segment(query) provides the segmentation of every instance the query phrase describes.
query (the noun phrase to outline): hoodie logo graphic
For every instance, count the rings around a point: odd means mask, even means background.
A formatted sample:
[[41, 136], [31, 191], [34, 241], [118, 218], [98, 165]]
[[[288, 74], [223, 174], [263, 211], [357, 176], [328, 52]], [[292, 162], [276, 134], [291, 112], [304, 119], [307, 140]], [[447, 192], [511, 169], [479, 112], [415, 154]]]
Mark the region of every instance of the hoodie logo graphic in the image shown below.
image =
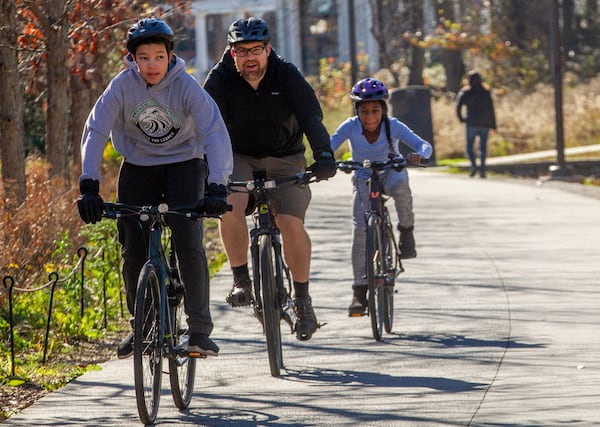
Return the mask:
[[154, 144], [163, 144], [174, 138], [181, 128], [181, 122], [173, 112], [165, 105], [153, 99], [148, 99], [134, 109], [130, 115], [130, 119], [142, 132], [148, 141]]

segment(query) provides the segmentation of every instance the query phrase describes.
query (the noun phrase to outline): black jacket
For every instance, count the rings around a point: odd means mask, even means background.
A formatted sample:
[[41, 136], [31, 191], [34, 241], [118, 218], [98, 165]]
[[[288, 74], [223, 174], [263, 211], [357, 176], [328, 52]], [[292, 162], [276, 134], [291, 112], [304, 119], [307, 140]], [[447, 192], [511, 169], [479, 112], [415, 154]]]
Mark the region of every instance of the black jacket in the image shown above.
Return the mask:
[[228, 47], [220, 60], [209, 73], [204, 83], [204, 87], [215, 100], [219, 107], [229, 132], [234, 152], [255, 157], [264, 157], [269, 156], [280, 157], [304, 152], [303, 133], [306, 135], [315, 156], [323, 152], [331, 152], [329, 135], [322, 122], [323, 113], [314, 91], [296, 67], [279, 56], [272, 50], [268, 59], [267, 71], [256, 92], [238, 73]]
[[[456, 105], [456, 112], [458, 117], [461, 122], [466, 122], [467, 125], [471, 126], [484, 127], [492, 129], [496, 129], [495, 113], [493, 103], [490, 92], [482, 86], [476, 86], [463, 88], [458, 95]], [[466, 119], [462, 114], [463, 105], [467, 107], [467, 114]]]

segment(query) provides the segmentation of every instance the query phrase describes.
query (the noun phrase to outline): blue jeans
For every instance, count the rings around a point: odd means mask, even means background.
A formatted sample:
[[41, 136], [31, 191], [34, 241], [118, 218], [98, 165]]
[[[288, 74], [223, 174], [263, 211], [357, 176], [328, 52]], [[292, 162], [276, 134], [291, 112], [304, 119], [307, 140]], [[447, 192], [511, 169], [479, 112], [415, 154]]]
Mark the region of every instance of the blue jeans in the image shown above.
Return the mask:
[[474, 146], [475, 140], [478, 135], [479, 137], [480, 165], [480, 173], [485, 175], [485, 162], [487, 154], [487, 143], [489, 131], [489, 128], [476, 126], [472, 126], [466, 125], [466, 151], [474, 171], [477, 167]]

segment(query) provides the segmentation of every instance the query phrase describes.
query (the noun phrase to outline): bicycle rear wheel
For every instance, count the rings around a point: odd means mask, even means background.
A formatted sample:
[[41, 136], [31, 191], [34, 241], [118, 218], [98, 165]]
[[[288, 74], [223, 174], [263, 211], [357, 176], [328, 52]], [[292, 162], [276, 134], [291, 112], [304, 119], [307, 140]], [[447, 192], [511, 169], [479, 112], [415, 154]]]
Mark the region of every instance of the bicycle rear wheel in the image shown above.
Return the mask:
[[189, 340], [189, 330], [186, 319], [183, 298], [176, 307], [169, 307], [172, 314], [171, 324], [172, 322], [171, 333], [175, 336], [174, 343], [175, 346], [169, 359], [169, 376], [172, 396], [175, 404], [179, 409], [186, 409], [190, 404], [193, 392], [194, 386], [196, 367], [196, 358], [189, 357], [185, 349]]
[[387, 333], [391, 332], [393, 327], [394, 307], [394, 291], [396, 271], [397, 269], [396, 262], [397, 258], [396, 249], [392, 227], [389, 223], [385, 223], [383, 227], [383, 235], [382, 244], [383, 256], [382, 258], [384, 262], [383, 269], [385, 273], [383, 284], [383, 312], [384, 328]]
[[263, 321], [267, 345], [267, 349], [271, 374], [275, 377], [279, 376], [283, 366], [281, 333], [280, 326], [281, 317], [279, 301], [277, 297], [277, 283], [275, 277], [274, 252], [270, 235], [262, 235], [259, 239], [259, 265], [261, 283], [263, 311]]
[[144, 424], [151, 424], [155, 421], [159, 405], [161, 390], [162, 358], [162, 351], [161, 338], [159, 332], [161, 319], [160, 314], [160, 292], [158, 272], [152, 264], [146, 263], [143, 267], [138, 280], [134, 319], [134, 373], [136, 397], [139, 417]]
[[384, 295], [382, 283], [382, 271], [383, 263], [382, 238], [380, 224], [380, 220], [375, 214], [368, 217], [367, 227], [366, 250], [367, 276], [368, 288], [368, 306], [373, 336], [377, 341], [381, 340], [382, 336], [384, 312]]

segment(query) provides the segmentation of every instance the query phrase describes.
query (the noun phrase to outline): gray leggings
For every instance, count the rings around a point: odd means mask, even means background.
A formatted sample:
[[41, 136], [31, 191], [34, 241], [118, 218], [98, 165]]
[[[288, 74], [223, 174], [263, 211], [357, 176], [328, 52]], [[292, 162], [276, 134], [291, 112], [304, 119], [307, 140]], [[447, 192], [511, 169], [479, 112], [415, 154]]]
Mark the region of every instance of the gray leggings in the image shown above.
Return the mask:
[[[365, 253], [366, 249], [366, 217], [365, 213], [369, 206], [368, 180], [359, 178], [354, 175], [352, 178], [353, 188], [353, 226], [352, 259], [354, 282], [353, 287], [362, 286], [367, 286]], [[387, 170], [379, 173], [382, 179], [384, 193], [392, 198], [394, 202], [400, 227], [410, 227], [414, 225], [414, 218], [412, 202], [412, 195], [409, 183], [408, 174], [406, 170], [399, 172], [392, 170]]]

